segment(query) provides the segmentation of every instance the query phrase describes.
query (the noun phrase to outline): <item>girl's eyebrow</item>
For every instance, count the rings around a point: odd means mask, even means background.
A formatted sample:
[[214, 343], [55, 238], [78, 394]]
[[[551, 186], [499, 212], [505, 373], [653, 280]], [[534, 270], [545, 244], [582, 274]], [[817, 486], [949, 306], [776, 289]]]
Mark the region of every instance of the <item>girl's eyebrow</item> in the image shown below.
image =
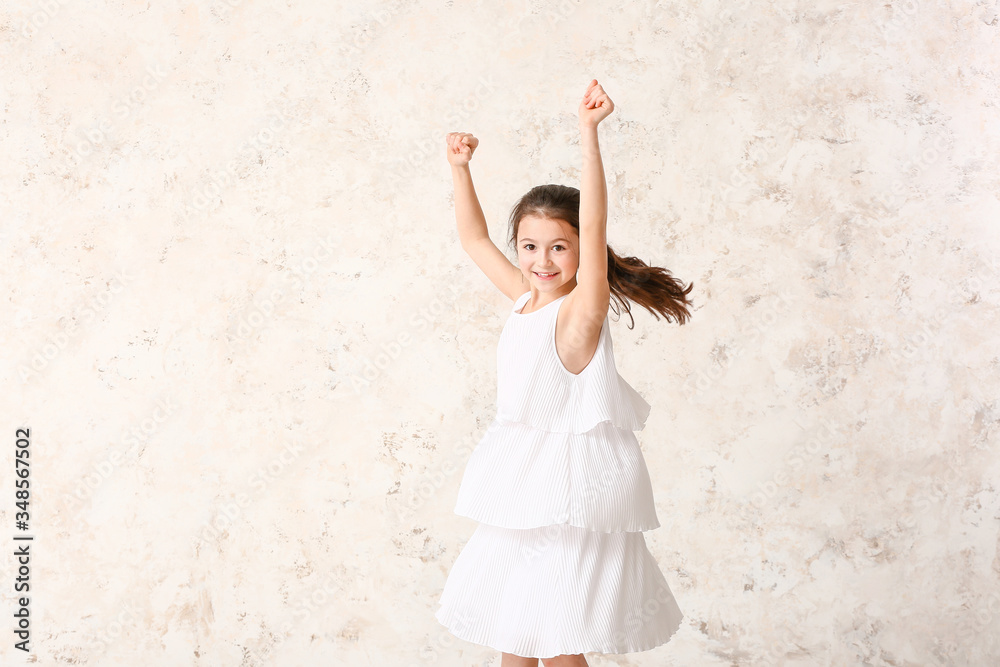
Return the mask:
[[[552, 240], [553, 242], [558, 241], [563, 241], [568, 243], [568, 240], [563, 238], [557, 238]], [[534, 239], [528, 238], [522, 238], [521, 240], [522, 242], [526, 241], [530, 241], [534, 242]]]

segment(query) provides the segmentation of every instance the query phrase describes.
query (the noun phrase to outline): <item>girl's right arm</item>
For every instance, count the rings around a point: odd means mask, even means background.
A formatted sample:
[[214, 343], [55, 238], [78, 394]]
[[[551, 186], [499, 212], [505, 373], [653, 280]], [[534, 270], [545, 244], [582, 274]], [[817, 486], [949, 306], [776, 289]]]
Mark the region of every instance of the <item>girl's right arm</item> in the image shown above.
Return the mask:
[[451, 165], [455, 195], [455, 210], [459, 236], [462, 247], [475, 263], [498, 289], [514, 301], [529, 288], [523, 283], [521, 273], [496, 246], [489, 237], [487, 223], [474, 188], [469, 165], [472, 155], [479, 142], [474, 136], [468, 133], [451, 132], [446, 136], [448, 161]]

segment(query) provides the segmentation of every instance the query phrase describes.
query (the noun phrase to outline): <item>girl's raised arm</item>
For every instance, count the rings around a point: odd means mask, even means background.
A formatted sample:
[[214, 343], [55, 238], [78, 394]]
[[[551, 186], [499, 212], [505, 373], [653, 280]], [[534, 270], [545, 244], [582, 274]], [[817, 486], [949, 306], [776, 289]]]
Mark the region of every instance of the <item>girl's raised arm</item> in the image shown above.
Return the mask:
[[614, 110], [613, 102], [594, 78], [590, 83], [579, 107], [579, 120], [583, 161], [580, 195], [579, 228], [579, 263], [573, 308], [577, 319], [599, 323], [604, 321], [610, 302], [610, 288], [607, 277], [607, 192], [604, 172], [598, 139], [598, 124]]
[[469, 164], [473, 153], [479, 142], [471, 133], [451, 132], [446, 135], [448, 160], [451, 165], [454, 187], [455, 210], [459, 236], [462, 247], [494, 285], [514, 301], [528, 289], [523, 283], [521, 273], [496, 246], [489, 237], [487, 223], [473, 185]]

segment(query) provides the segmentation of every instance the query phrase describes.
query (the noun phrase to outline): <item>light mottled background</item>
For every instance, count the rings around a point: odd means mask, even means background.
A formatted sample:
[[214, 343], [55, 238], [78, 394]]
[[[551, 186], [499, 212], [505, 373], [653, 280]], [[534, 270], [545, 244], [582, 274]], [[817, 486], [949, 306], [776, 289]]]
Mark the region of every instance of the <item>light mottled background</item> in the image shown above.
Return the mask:
[[590, 657], [592, 665], [992, 665], [1000, 661], [1000, 557], [998, 553], [998, 191], [998, 11], [997, 2], [638, 2], [598, 8], [584, 2], [98, 2], [36, 0], [5, 3], [0, 13], [3, 297], [2, 593], [5, 665], [26, 659], [13, 648], [13, 439], [18, 425], [32, 428], [32, 640], [38, 665], [499, 665], [495, 651], [453, 639], [432, 617], [447, 572], [476, 523], [451, 513], [468, 453], [495, 414], [495, 342], [511, 305], [463, 255], [456, 236], [444, 133], [470, 130], [482, 140], [471, 168], [495, 240], [502, 242], [510, 205], [535, 183], [580, 183], [576, 106], [589, 79], [598, 78], [618, 107], [600, 129], [609, 190], [611, 244], [695, 282], [695, 316], [688, 326], [668, 325], [636, 306], [636, 329], [612, 325], [620, 371], [654, 406], [642, 441], [663, 526], [645, 535], [687, 618], [672, 642], [646, 653]]

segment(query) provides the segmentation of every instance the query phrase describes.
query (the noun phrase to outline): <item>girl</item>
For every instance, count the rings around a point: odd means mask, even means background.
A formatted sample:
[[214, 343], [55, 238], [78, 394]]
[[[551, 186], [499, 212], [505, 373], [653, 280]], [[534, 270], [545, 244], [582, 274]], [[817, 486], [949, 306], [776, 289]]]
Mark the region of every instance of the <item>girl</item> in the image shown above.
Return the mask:
[[667, 270], [616, 254], [606, 242], [607, 195], [596, 127], [615, 107], [597, 80], [591, 80], [578, 107], [584, 165], [580, 189], [553, 184], [534, 187], [520, 199], [510, 215], [510, 243], [517, 248], [518, 268], [491, 242], [468, 166], [479, 141], [469, 133], [454, 132], [447, 134], [447, 155], [454, 181], [456, 215], [462, 247], [493, 284], [515, 302], [500, 336], [497, 360], [497, 416], [469, 458], [454, 512], [480, 523], [454, 562], [442, 592], [436, 617], [455, 636], [502, 651], [501, 667], [579, 666], [587, 664], [584, 652], [623, 653], [647, 650], [668, 642], [684, 618], [658, 566], [646, 546], [642, 532], [658, 527], [649, 475], [634, 432], [642, 429], [651, 406], [616, 372], [607, 313], [613, 297], [631, 314], [629, 299], [682, 325], [690, 316], [686, 289]]

